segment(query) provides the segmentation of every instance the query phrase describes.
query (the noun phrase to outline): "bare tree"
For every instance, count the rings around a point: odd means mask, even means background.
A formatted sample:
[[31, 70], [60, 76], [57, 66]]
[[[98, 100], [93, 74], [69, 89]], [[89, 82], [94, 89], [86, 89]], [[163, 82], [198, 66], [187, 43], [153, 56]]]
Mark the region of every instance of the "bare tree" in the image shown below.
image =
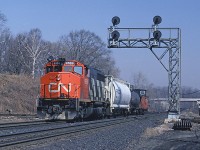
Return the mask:
[[149, 83], [148, 82], [147, 78], [145, 76], [142, 72], [140, 72], [133, 75], [133, 83], [135, 88], [139, 88], [146, 89], [147, 88]]
[[8, 71], [6, 66], [8, 61], [8, 58], [7, 60], [9, 53], [8, 53], [9, 51], [10, 44], [9, 42], [11, 34], [9, 30], [5, 25], [6, 21], [6, 19], [5, 15], [0, 12], [0, 64], [1, 62], [0, 68], [0, 72], [4, 72]]
[[184, 86], [180, 89], [182, 90], [182, 94], [181, 92], [183, 98], [200, 98], [200, 90], [199, 89], [186, 86]]
[[25, 68], [28, 69], [32, 72], [31, 73], [33, 79], [35, 77], [35, 73], [37, 65], [38, 60], [39, 62], [39, 57], [42, 53], [47, 51], [47, 43], [42, 40], [42, 34], [40, 30], [36, 28], [37, 29], [33, 29], [28, 33], [19, 34], [17, 37], [18, 45], [18, 50], [20, 54], [21, 60], [23, 60], [23, 64], [27, 67]]
[[100, 39], [100, 37], [91, 32], [83, 30], [79, 30], [81, 31], [70, 32], [67, 36], [65, 35], [60, 38], [59, 42], [59, 46], [62, 51], [59, 51], [61, 56], [63, 56], [67, 59], [72, 59], [77, 60], [87, 65], [97, 68], [107, 74], [109, 71], [118, 75], [118, 69], [116, 69], [114, 60], [112, 59], [111, 58], [111, 52], [110, 50], [106, 48], [106, 44]]
[[147, 93], [148, 97], [153, 98], [167, 98], [168, 96], [168, 88], [166, 87], [160, 87], [156, 86], [152, 83], [149, 83], [148, 79], [146, 77], [142, 72], [137, 72], [139, 73], [134, 74], [132, 80], [133, 78], [132, 82], [134, 86], [134, 88], [143, 89], [147, 90]]
[[11, 65], [10, 60], [12, 60], [12, 59], [10, 51], [11, 48], [13, 43], [12, 42], [13, 39], [11, 34], [9, 30], [10, 29], [5, 29], [4, 32], [3, 31], [0, 37], [0, 38], [3, 42], [0, 44], [1, 56], [0, 54], [1, 58], [1, 71], [4, 72], [10, 72], [10, 67], [12, 64]]
[[4, 14], [0, 12], [0, 31], [4, 29], [4, 26], [7, 19], [6, 18]]

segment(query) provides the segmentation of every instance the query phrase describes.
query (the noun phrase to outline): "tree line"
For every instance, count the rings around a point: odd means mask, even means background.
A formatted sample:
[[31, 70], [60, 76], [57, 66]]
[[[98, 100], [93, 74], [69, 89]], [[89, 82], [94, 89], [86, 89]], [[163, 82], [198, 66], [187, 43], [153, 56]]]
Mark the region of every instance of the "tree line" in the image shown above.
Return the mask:
[[[149, 82], [144, 73], [139, 72], [132, 75], [132, 80], [131, 82], [134, 86], [134, 88], [142, 89], [146, 89], [147, 91], [147, 97], [148, 95], [149, 99], [160, 98], [168, 98], [168, 92], [169, 88], [166, 86], [161, 87], [157, 86], [156, 87], [153, 83], [149, 83]], [[180, 97], [183, 98], [200, 98], [200, 91], [199, 89], [186, 86], [182, 86], [180, 92]]]
[[111, 51], [106, 48], [106, 44], [101, 40], [101, 38], [94, 33], [85, 30], [73, 31], [65, 35], [61, 35], [57, 42], [53, 42], [47, 41], [43, 39], [41, 30], [37, 28], [32, 29], [27, 32], [19, 33], [15, 36], [11, 33], [9, 29], [5, 25], [6, 21], [6, 17], [0, 12], [0, 58], [1, 64], [0, 69], [0, 73], [19, 74], [25, 74], [29, 75], [33, 78], [37, 77], [41, 75], [43, 71], [43, 67], [46, 61], [49, 56], [53, 56], [55, 58], [65, 58], [68, 60], [77, 60], [91, 67], [94, 67], [100, 70], [106, 74], [111, 74], [115, 76], [119, 76], [119, 69], [115, 66], [115, 62], [111, 55]]
[[[65, 58], [68, 60], [77, 60], [91, 67], [97, 68], [97, 69], [102, 71], [105, 74], [110, 74], [118, 78], [120, 71], [115, 65], [115, 61], [112, 57], [111, 52], [106, 46], [106, 45], [99, 36], [92, 32], [84, 30], [72, 31], [68, 34], [61, 35], [57, 42], [51, 42], [43, 39], [41, 30], [37, 28], [32, 29], [27, 32], [19, 33], [14, 36], [6, 25], [6, 16], [0, 12], [0, 63], [1, 61], [0, 69], [0, 73], [18, 74], [16, 75], [24, 74], [29, 75], [33, 78], [42, 76], [44, 64], [46, 63], [49, 56], [53, 56], [55, 58]], [[140, 72], [133, 75], [131, 83], [133, 84], [135, 88], [139, 88], [146, 89], [149, 97], [153, 98], [164, 97], [168, 97], [168, 87], [156, 87], [153, 83], [149, 83], [145, 75]], [[200, 97], [200, 91], [196, 89], [184, 86], [186, 87], [182, 87], [182, 97]]]

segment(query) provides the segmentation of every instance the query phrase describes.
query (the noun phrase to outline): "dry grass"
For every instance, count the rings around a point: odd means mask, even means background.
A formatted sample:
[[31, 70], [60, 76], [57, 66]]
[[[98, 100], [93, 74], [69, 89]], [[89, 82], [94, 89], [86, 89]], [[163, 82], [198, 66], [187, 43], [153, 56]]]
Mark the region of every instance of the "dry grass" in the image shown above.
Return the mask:
[[181, 112], [180, 117], [181, 118], [192, 118], [197, 117], [200, 115], [198, 113], [191, 111], [193, 110], [188, 109], [186, 110]]
[[168, 124], [163, 124], [157, 127], [151, 128], [147, 128], [144, 133], [143, 136], [144, 137], [148, 138], [157, 136], [162, 134], [166, 131], [172, 130], [169, 126]]
[[30, 114], [35, 113], [35, 102], [37, 97], [39, 93], [39, 79], [34, 80], [27, 76], [23, 75], [14, 75], [0, 74], [0, 113], [6, 113], [6, 111], [7, 109], [12, 110], [12, 113], [23, 113]]

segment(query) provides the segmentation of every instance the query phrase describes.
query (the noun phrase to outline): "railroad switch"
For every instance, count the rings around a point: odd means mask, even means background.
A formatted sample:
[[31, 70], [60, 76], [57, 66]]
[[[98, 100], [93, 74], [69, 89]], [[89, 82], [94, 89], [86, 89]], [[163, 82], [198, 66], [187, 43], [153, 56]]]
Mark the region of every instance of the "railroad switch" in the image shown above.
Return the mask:
[[192, 126], [191, 121], [190, 120], [182, 119], [180, 120], [175, 122], [173, 128], [175, 130], [191, 130]]

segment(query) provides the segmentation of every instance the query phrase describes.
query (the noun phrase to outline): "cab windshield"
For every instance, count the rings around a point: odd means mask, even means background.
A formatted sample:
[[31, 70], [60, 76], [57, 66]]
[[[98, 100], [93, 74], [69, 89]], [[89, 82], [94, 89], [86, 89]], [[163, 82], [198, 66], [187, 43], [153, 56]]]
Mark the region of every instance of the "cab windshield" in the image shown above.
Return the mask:
[[54, 72], [63, 72], [61, 71], [66, 72], [74, 72], [81, 75], [83, 74], [83, 67], [81, 66], [62, 66], [58, 65], [60, 66], [47, 66], [45, 71], [47, 72], [45, 73]]
[[64, 72], [72, 72], [73, 70], [72, 66], [64, 66]]
[[74, 68], [74, 72], [78, 73], [78, 74], [82, 75], [82, 70], [83, 70], [81, 66], [75, 66]]
[[61, 72], [62, 70], [62, 66], [47, 66], [45, 71], [47, 72], [45, 73], [54, 72]]
[[62, 70], [62, 66], [54, 66], [54, 72], [61, 72]]
[[81, 66], [73, 66], [75, 67], [71, 66], [64, 66], [64, 72], [73, 72], [74, 70], [74, 72], [79, 74], [82, 75], [83, 73], [82, 74], [83, 70]]

